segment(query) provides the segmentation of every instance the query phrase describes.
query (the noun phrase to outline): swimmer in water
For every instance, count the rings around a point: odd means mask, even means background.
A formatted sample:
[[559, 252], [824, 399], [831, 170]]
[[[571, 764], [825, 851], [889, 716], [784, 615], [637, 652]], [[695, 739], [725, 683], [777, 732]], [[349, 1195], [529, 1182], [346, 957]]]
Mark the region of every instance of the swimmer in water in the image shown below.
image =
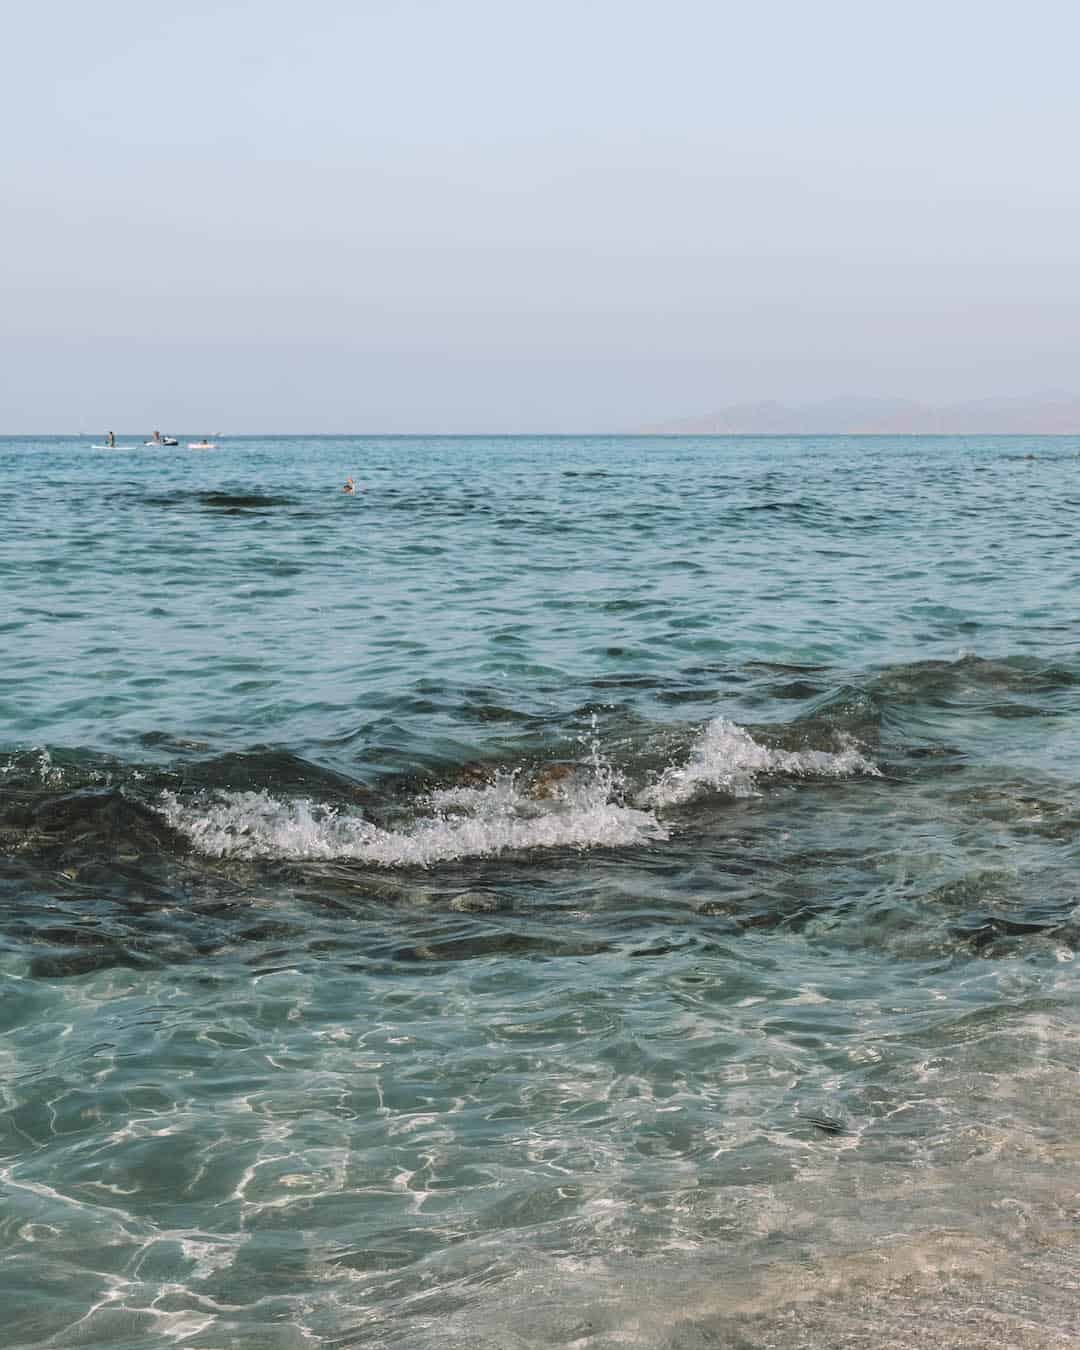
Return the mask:
[[353, 478], [350, 476], [343, 485], [342, 491], [349, 494], [354, 493], [355, 489]]

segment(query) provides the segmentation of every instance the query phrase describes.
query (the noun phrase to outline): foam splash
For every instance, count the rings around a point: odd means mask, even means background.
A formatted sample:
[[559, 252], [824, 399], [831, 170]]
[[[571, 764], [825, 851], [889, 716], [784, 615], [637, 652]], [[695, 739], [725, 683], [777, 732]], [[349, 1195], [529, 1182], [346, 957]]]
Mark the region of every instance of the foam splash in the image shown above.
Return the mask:
[[755, 741], [745, 729], [723, 718], [718, 718], [709, 724], [691, 750], [687, 762], [680, 766], [670, 766], [638, 796], [642, 805], [658, 808], [680, 805], [706, 793], [721, 793], [736, 797], [758, 796], [758, 778], [779, 775], [806, 778], [842, 778], [856, 776], [880, 776], [880, 770], [850, 743], [837, 752], [815, 750], [791, 751], [766, 747]]
[[61, 787], [65, 780], [64, 772], [61, 766], [55, 764], [48, 748], [35, 748], [25, 754], [15, 755], [0, 767], [0, 772], [5, 778], [18, 774], [26, 774], [42, 784], [51, 787]]
[[455, 860], [537, 849], [635, 846], [668, 839], [670, 833], [654, 812], [682, 804], [708, 792], [737, 796], [757, 795], [757, 779], [768, 774], [827, 779], [880, 773], [852, 744], [836, 752], [774, 750], [756, 743], [746, 730], [721, 718], [709, 724], [682, 766], [670, 766], [628, 805], [622, 778], [602, 758], [594, 740], [588, 762], [575, 772], [532, 779], [520, 772], [499, 772], [488, 784], [440, 789], [417, 800], [418, 816], [400, 829], [386, 829], [361, 816], [306, 798], [278, 798], [265, 791], [215, 791], [194, 798], [163, 792], [157, 808], [171, 826], [187, 836], [199, 851], [209, 856], [240, 859], [353, 860], [386, 867], [428, 866]]
[[306, 799], [280, 800], [265, 792], [221, 792], [193, 801], [165, 792], [158, 808], [172, 826], [188, 836], [200, 851], [210, 856], [252, 859], [356, 860], [380, 866], [421, 866], [512, 851], [562, 847], [586, 848], [628, 846], [667, 838], [667, 831], [652, 813], [610, 801], [611, 782], [605, 775], [574, 783], [540, 802], [522, 790], [516, 775], [499, 775], [489, 786], [442, 790], [420, 803], [430, 812], [400, 831], [384, 829], [367, 820]]

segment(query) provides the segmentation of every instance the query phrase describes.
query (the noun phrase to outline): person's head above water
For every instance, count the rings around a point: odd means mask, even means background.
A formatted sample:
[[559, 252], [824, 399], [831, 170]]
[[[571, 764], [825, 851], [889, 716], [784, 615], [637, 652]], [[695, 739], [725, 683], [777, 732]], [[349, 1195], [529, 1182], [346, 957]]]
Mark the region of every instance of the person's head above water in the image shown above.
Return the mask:
[[348, 477], [343, 486], [342, 491], [347, 493], [351, 493], [355, 491], [353, 477]]

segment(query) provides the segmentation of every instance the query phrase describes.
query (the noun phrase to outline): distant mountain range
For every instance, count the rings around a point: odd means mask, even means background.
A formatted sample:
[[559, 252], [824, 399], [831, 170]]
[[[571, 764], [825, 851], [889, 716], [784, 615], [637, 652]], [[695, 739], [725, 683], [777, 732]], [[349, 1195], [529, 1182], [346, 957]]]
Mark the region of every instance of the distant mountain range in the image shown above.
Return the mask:
[[877, 435], [1080, 434], [1080, 396], [1056, 393], [1040, 396], [1003, 398], [939, 405], [899, 399], [835, 398], [815, 403], [789, 404], [773, 401], [736, 403], [701, 417], [680, 419], [641, 428], [643, 434], [680, 435], [775, 435], [854, 434]]

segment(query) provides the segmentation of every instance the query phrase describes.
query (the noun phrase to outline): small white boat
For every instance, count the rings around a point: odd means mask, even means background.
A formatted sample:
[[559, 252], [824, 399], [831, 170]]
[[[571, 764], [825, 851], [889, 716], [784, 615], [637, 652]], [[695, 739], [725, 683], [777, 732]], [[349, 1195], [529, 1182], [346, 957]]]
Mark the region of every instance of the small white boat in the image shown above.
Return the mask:
[[192, 442], [187, 444], [188, 450], [212, 450], [218, 448], [217, 443], [212, 441], [204, 441], [198, 442]]

